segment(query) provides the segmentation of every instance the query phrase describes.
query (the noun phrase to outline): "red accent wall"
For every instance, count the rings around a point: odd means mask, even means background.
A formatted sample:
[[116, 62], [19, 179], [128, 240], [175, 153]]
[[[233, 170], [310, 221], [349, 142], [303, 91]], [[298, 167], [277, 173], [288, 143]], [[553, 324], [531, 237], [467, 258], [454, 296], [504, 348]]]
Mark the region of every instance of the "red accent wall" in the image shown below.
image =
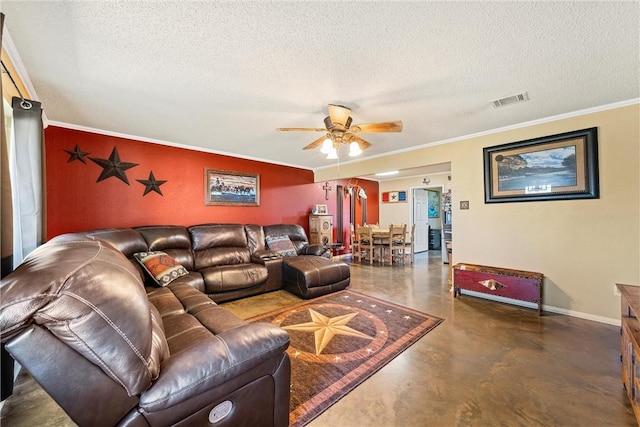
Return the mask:
[[[191, 225], [205, 223], [254, 223], [264, 225], [278, 223], [294, 223], [302, 225], [308, 233], [308, 215], [315, 204], [327, 204], [329, 213], [336, 214], [336, 185], [347, 186], [348, 180], [330, 181], [329, 200], [325, 200], [324, 182], [313, 183], [313, 171], [215, 154], [52, 126], [45, 128], [46, 210], [47, 239], [63, 233], [109, 227], [129, 227], [154, 224]], [[260, 206], [209, 206], [204, 203], [204, 172], [206, 168], [255, 173], [260, 174]], [[108, 159], [115, 146], [121, 161], [139, 164], [125, 171], [129, 185], [114, 176], [97, 182], [103, 168], [88, 158]], [[374, 181], [359, 180], [357, 184], [364, 188], [368, 196], [367, 202], [368, 222], [375, 223], [379, 218], [378, 183]], [[151, 170], [157, 180], [167, 180], [159, 187], [163, 195], [152, 191], [143, 196], [145, 188], [137, 179], [147, 180]], [[86, 163], [76, 160], [70, 161], [71, 155], [64, 150], [73, 150], [77, 144], [81, 151], [91, 153], [84, 158]], [[343, 236], [349, 235], [349, 198], [344, 198]]]

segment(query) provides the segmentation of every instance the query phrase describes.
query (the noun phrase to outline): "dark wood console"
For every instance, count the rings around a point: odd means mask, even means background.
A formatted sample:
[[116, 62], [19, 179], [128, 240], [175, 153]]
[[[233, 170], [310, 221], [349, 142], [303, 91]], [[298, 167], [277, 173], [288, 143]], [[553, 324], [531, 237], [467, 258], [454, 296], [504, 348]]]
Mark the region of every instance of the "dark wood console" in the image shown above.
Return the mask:
[[616, 284], [621, 294], [621, 374], [623, 385], [630, 400], [632, 408], [639, 426], [640, 424], [640, 286], [635, 286], [620, 284]]
[[466, 290], [512, 299], [535, 303], [538, 307], [538, 314], [542, 315], [542, 290], [543, 274], [534, 272], [472, 264], [460, 263], [453, 266], [454, 298], [460, 295], [461, 290]]

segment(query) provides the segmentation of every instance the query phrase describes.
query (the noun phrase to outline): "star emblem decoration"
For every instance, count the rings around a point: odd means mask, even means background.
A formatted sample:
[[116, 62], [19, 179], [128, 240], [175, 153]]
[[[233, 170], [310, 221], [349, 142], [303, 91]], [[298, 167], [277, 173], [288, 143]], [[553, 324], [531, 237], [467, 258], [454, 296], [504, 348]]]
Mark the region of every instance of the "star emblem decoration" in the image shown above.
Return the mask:
[[334, 317], [328, 317], [312, 309], [308, 309], [312, 320], [309, 322], [293, 325], [285, 326], [284, 329], [298, 331], [313, 332], [315, 340], [315, 354], [319, 356], [326, 347], [336, 335], [341, 335], [372, 339], [374, 338], [358, 331], [346, 325], [359, 313], [350, 313]]
[[149, 178], [146, 180], [137, 179], [137, 181], [145, 186], [145, 190], [143, 196], [147, 195], [151, 191], [157, 192], [158, 194], [163, 195], [160, 189], [160, 185], [161, 185], [167, 182], [166, 180], [156, 180], [156, 179], [152, 171], [150, 171]]
[[103, 170], [98, 178], [96, 182], [99, 182], [110, 177], [115, 177], [130, 185], [125, 172], [125, 171], [139, 164], [124, 162], [121, 161], [116, 147], [115, 146], [109, 158], [110, 159], [102, 159], [89, 157], [89, 159], [103, 168]]
[[63, 150], [71, 156], [69, 157], [68, 162], [68, 163], [76, 160], [82, 161], [81, 162], [86, 164], [85, 157], [91, 153], [89, 152], [84, 152], [80, 149], [78, 144], [77, 143], [75, 147], [73, 150], [65, 149]]

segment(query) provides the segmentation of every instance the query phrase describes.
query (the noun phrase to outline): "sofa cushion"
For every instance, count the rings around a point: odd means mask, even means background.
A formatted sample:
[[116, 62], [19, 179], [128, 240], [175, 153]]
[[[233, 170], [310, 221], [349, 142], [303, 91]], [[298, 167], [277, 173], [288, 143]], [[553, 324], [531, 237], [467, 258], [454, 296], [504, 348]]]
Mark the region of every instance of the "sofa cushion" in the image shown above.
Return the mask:
[[155, 226], [146, 226], [136, 227], [135, 229], [144, 239], [148, 246], [147, 251], [163, 251], [175, 259], [190, 271], [194, 270], [194, 265], [193, 254], [191, 250], [191, 241], [190, 235], [186, 227], [182, 226], [165, 226], [157, 225]]
[[212, 294], [247, 288], [266, 282], [268, 274], [267, 268], [262, 265], [250, 263], [238, 265], [224, 265], [205, 268], [199, 271], [204, 276], [205, 286], [205, 293]]
[[267, 237], [266, 242], [269, 249], [274, 252], [281, 256], [296, 256], [297, 252], [295, 247], [288, 235], [281, 235], [279, 236]]
[[205, 268], [214, 266], [244, 264], [250, 262], [250, 252], [244, 227], [237, 224], [205, 224], [190, 227], [188, 229], [191, 236], [194, 255], [194, 270], [198, 271]]
[[167, 285], [179, 277], [187, 275], [188, 271], [178, 262], [173, 258], [162, 251], [152, 251], [148, 252], [142, 252], [134, 254], [135, 259], [143, 266], [145, 270], [156, 283], [161, 286], [165, 286]]
[[214, 247], [247, 247], [248, 244], [244, 226], [239, 224], [203, 224], [189, 227], [188, 229], [191, 236], [193, 250], [197, 251]]
[[273, 225], [268, 225], [263, 227], [265, 239], [272, 237], [285, 235], [288, 236], [293, 243], [297, 251], [309, 244], [307, 236], [303, 227], [297, 224], [275, 224]]
[[263, 228], [261, 225], [253, 224], [247, 224], [244, 226], [246, 234], [249, 248], [252, 254], [258, 251], [266, 250], [265, 243], [265, 236]]
[[134, 230], [129, 228], [113, 228], [109, 229], [100, 229], [87, 232], [84, 234], [93, 239], [107, 242], [124, 254], [127, 258], [131, 258], [135, 253], [149, 250], [148, 249], [147, 244], [140, 234]]

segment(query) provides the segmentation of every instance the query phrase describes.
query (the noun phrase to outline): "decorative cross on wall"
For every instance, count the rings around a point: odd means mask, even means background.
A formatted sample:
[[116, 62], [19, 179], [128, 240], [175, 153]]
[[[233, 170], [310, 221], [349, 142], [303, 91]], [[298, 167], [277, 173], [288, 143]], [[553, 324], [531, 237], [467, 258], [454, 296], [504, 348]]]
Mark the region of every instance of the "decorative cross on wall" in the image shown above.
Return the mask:
[[329, 200], [329, 192], [332, 188], [329, 184], [328, 182], [325, 182], [324, 186], [322, 187], [325, 192], [325, 200]]

